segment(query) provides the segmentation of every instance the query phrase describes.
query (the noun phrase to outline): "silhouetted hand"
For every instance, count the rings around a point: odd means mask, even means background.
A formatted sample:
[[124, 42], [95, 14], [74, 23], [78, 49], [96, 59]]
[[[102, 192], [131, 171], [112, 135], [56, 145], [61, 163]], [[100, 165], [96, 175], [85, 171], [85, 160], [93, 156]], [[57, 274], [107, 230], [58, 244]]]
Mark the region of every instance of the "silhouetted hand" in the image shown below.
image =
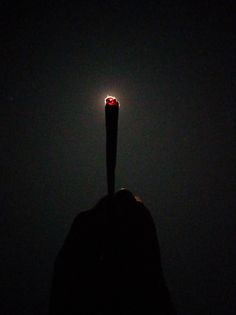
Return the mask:
[[107, 196], [100, 200], [94, 208], [88, 211], [80, 213], [75, 219], [63, 246], [56, 260], [50, 308], [50, 315], [61, 314], [88, 314], [174, 314], [167, 287], [165, 285], [161, 268], [160, 251], [154, 223], [150, 214], [141, 201], [137, 200], [130, 191], [124, 189], [119, 191], [112, 197]]

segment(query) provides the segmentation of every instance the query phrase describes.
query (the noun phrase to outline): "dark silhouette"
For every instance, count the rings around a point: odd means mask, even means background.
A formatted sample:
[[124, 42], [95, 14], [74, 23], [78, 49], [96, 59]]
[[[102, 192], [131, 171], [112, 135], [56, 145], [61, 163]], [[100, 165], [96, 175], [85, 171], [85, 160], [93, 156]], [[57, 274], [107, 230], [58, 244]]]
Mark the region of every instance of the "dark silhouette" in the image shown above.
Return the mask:
[[103, 198], [93, 209], [79, 214], [75, 219], [63, 246], [56, 260], [50, 306], [50, 315], [63, 314], [69, 315], [74, 314], [88, 315], [93, 314], [148, 314], [174, 314], [168, 290], [165, 284], [161, 268], [159, 245], [153, 220], [150, 214], [141, 201], [137, 201], [129, 190], [121, 190], [115, 194], [113, 198], [108, 196]]

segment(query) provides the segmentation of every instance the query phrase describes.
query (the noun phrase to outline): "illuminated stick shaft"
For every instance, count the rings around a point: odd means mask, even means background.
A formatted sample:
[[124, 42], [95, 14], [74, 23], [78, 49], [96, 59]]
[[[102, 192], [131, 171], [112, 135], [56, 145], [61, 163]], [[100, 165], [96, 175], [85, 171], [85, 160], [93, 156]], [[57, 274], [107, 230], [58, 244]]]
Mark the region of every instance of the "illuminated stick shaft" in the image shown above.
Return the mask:
[[109, 195], [113, 195], [115, 191], [115, 174], [116, 160], [117, 144], [118, 122], [119, 106], [117, 102], [117, 106], [113, 106], [107, 105], [105, 107], [106, 129], [106, 155], [107, 177], [107, 181], [108, 193]]

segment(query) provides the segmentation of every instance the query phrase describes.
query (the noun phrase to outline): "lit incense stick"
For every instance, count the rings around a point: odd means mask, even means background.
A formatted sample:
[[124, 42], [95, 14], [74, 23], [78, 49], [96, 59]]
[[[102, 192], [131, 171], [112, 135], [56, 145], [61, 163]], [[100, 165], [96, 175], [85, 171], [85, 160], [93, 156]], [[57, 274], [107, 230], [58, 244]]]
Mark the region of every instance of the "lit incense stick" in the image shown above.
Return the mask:
[[116, 162], [117, 142], [118, 124], [119, 104], [115, 97], [111, 96], [108, 96], [105, 100], [105, 108], [106, 130], [106, 155], [107, 177], [107, 181], [108, 193], [109, 195], [113, 195], [115, 191], [115, 172]]

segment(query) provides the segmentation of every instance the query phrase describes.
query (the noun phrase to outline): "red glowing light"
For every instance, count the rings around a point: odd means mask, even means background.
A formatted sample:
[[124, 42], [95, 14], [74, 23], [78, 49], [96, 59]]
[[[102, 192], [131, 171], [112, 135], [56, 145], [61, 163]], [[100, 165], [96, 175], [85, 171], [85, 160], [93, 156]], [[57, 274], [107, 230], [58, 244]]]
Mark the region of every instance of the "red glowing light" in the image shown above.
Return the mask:
[[105, 104], [109, 106], [118, 106], [119, 104], [115, 97], [111, 96], [108, 96], [105, 100]]

